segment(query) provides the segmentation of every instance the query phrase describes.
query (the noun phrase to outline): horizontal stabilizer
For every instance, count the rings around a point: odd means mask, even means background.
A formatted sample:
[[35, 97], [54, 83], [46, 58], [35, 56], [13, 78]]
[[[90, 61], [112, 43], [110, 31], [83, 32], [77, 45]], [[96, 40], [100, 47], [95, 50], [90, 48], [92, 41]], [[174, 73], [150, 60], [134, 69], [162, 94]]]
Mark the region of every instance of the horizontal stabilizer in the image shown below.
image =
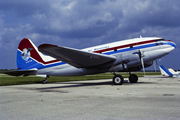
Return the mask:
[[105, 55], [97, 53], [92, 53], [76, 49], [64, 47], [62, 47], [55, 45], [47, 44], [43, 44], [38, 47], [39, 51], [45, 54], [55, 58], [59, 60], [69, 64], [78, 68], [82, 68], [93, 67], [105, 64], [110, 62], [114, 62], [116, 59], [116, 57], [112, 56]]
[[37, 71], [38, 70], [17, 70], [19, 71], [15, 71], [5, 72], [5, 74], [15, 76], [19, 76], [24, 75], [22, 76], [35, 75]]

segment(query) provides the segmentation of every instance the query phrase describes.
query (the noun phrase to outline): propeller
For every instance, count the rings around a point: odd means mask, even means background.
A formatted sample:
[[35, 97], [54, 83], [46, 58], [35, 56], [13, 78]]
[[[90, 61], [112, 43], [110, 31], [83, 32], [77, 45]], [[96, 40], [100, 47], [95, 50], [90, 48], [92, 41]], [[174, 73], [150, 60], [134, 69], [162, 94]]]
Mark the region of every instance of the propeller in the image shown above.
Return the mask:
[[144, 61], [143, 59], [144, 55], [140, 50], [139, 48], [139, 54], [138, 52], [139, 56], [140, 60], [141, 60], [141, 64], [143, 69], [144, 74], [145, 74]]

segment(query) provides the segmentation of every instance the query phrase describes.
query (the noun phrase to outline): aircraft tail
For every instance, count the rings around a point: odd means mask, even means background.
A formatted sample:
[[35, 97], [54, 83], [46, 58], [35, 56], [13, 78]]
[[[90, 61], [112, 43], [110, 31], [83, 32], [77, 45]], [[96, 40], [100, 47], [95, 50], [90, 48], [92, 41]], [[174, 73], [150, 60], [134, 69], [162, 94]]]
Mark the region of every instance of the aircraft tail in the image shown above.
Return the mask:
[[175, 72], [172, 68], [168, 68], [168, 69], [172, 74], [176, 74], [176, 70]]
[[162, 75], [165, 76], [167, 76], [172, 77], [173, 75], [171, 72], [162, 65], [159, 66], [159, 67]]
[[[30, 39], [24, 38], [19, 44], [17, 51], [17, 65], [18, 71], [14, 71], [6, 72], [4, 73], [6, 74], [14, 76], [19, 76], [23, 75], [24, 76], [33, 75], [37, 75], [38, 68], [39, 69], [43, 69], [41, 68], [49, 67], [48, 65], [52, 63], [59, 62], [58, 60], [49, 56], [44, 55], [40, 52], [39, 52], [37, 48], [32, 42]], [[42, 76], [46, 76], [48, 75], [44, 75]]]
[[19, 44], [17, 52], [17, 68], [20, 70], [34, 70], [34, 69], [36, 70], [42, 68], [47, 64], [52, 62], [53, 61], [57, 61], [57, 60], [49, 56], [44, 55], [40, 52], [39, 52], [37, 48], [32, 42], [30, 39], [24, 38]]

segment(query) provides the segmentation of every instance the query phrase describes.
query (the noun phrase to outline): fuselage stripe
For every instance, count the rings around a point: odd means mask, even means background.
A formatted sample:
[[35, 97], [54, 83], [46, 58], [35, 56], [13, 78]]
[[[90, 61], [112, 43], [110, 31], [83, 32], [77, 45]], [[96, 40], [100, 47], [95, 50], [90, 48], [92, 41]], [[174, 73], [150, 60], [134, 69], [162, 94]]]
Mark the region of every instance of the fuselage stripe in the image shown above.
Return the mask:
[[129, 44], [125, 45], [118, 46], [104, 49], [95, 51], [92, 51], [96, 53], [101, 53], [114, 50], [116, 49], [116, 50], [125, 48], [129, 47], [133, 46], [131, 47], [138, 46], [144, 44], [152, 43], [156, 41], [154, 40], [149, 40], [151, 41], [146, 41], [134, 43]]

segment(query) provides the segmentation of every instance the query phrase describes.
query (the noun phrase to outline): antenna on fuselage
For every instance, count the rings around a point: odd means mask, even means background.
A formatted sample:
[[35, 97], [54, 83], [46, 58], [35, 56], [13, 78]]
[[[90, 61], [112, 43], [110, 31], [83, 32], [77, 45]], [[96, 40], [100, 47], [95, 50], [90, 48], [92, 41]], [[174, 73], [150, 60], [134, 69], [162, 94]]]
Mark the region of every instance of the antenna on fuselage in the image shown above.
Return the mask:
[[139, 37], [142, 38], [142, 36]]

